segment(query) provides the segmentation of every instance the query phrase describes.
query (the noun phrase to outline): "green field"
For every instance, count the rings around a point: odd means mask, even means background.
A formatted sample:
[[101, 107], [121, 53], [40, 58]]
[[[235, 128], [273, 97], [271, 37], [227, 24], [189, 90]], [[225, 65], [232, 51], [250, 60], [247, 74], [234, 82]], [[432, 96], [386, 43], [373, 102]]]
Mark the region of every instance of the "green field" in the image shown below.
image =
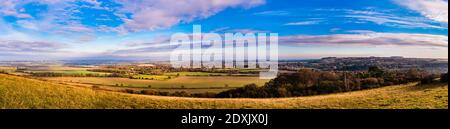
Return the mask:
[[235, 74], [221, 73], [217, 73], [201, 72], [175, 72], [171, 73], [167, 73], [163, 75], [170, 76], [179, 76], [177, 75], [182, 76], [256, 76], [258, 75], [250, 74]]
[[152, 80], [162, 81], [167, 80], [173, 79], [177, 78], [181, 76], [185, 76], [202, 77], [209, 77], [220, 76], [224, 76], [243, 77], [255, 77], [258, 75], [250, 74], [236, 74], [218, 73], [199, 72], [173, 72], [171, 73], [166, 73], [162, 75], [136, 75], [132, 76], [133, 79], [137, 79]]
[[134, 79], [140, 79], [151, 80], [155, 80], [162, 81], [172, 79], [177, 77], [175, 76], [159, 75], [135, 75], [131, 77]]
[[79, 70], [49, 70], [47, 71], [28, 71], [31, 73], [56, 73], [69, 75], [82, 74], [84, 75], [89, 74], [107, 75], [110, 73], [96, 72], [89, 71]]
[[0, 74], [0, 109], [22, 108], [23, 109], [40, 109], [44, 108], [57, 109], [70, 109], [74, 108], [89, 109], [183, 109], [448, 109], [448, 84], [440, 84], [421, 86], [417, 86], [413, 84], [387, 87], [369, 90], [318, 96], [275, 99], [208, 99], [190, 98], [168, 97], [152, 96], [136, 95], [103, 91], [98, 91], [87, 88], [83, 88], [57, 84], [54, 83]]
[[173, 76], [178, 76], [176, 75], [185, 76], [215, 76], [213, 75], [218, 76], [225, 76], [228, 74], [222, 73], [216, 73], [200, 72], [174, 72], [172, 73], [167, 73], [164, 75]]
[[27, 73], [53, 73], [67, 75], [85, 75], [89, 74], [94, 75], [109, 75], [110, 73], [101, 72], [97, 72], [87, 71], [91, 68], [76, 67], [72, 67], [59, 65], [50, 65], [52, 66], [33, 68], [33, 67], [25, 69], [24, 72]]
[[63, 82], [81, 83], [114, 86], [130, 87], [145, 88], [151, 86], [151, 88], [161, 88], [165, 89], [182, 88], [224, 88], [241, 87], [245, 85], [254, 83], [261, 86], [270, 80], [262, 80], [257, 77], [233, 77], [225, 76], [209, 77], [205, 76], [197, 77], [185, 76], [181, 76], [176, 78], [164, 81], [156, 80], [128, 79], [130, 78], [107, 78], [85, 77], [48, 77], [43, 79], [52, 81]]

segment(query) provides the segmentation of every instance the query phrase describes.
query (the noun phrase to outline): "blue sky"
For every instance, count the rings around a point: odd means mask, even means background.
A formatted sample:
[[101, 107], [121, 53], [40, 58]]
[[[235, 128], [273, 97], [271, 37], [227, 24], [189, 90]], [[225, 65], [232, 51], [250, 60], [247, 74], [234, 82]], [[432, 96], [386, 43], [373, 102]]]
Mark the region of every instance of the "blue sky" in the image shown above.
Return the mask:
[[226, 33], [230, 32], [253, 33], [278, 33], [280, 37], [280, 59], [297, 59], [318, 58], [332, 56], [398, 56], [432, 58], [448, 58], [448, 0], [294, 0], [139, 0], [135, 1], [119, 0], [1, 0], [0, 5], [0, 60], [26, 60], [73, 59], [82, 58], [165, 59], [172, 48], [167, 47], [168, 39], [173, 34], [179, 32], [191, 33], [193, 25], [202, 25], [202, 31], [206, 33]]

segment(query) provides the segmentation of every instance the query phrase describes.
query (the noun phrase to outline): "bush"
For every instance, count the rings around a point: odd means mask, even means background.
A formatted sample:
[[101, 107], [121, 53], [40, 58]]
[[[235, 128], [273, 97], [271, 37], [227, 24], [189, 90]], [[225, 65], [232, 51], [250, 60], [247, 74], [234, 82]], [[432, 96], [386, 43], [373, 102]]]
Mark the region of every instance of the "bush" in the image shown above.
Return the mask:
[[381, 68], [374, 66], [373, 67], [369, 67], [368, 74], [369, 72], [370, 77], [374, 77], [379, 78], [383, 76], [384, 74], [384, 70], [381, 69]]
[[430, 76], [427, 76], [421, 79], [420, 83], [423, 84], [430, 84], [434, 82], [435, 77], [432, 75], [428, 75]]
[[215, 93], [205, 92], [207, 93], [198, 93], [192, 94], [192, 97], [205, 98], [212, 98], [216, 97], [217, 94]]
[[96, 85], [92, 86], [93, 89], [100, 89], [100, 86]]
[[362, 82], [361, 86], [363, 89], [367, 89], [377, 87], [379, 86], [379, 82], [377, 78], [367, 78], [362, 80], [361, 79], [361, 84]]
[[159, 92], [158, 92], [154, 90], [143, 90], [142, 89], [141, 94], [148, 95], [159, 95]]
[[132, 94], [133, 94], [137, 93], [132, 89], [123, 89], [125, 90], [121, 90], [121, 92]]
[[291, 95], [290, 91], [285, 88], [278, 88], [277, 91], [277, 96], [275, 97], [290, 97]]
[[185, 91], [178, 91], [174, 93], [173, 92], [172, 96], [185, 97], [189, 97], [192, 95], [190, 94]]
[[269, 95], [266, 90], [265, 88], [261, 88], [259, 87], [255, 84], [251, 84], [244, 86], [244, 87], [231, 90], [220, 93], [215, 97], [224, 98], [264, 98], [269, 97]]
[[445, 74], [441, 74], [440, 79], [440, 81], [444, 83], [448, 83], [448, 73], [443, 73]]

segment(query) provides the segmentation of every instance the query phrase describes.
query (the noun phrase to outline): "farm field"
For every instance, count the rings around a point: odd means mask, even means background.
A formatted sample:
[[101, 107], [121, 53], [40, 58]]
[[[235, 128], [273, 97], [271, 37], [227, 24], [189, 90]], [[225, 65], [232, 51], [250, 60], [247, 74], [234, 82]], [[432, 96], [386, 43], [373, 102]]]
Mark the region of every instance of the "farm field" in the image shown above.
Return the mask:
[[8, 67], [0, 66], [0, 72], [8, 73], [12, 73], [17, 69], [13, 67]]
[[180, 77], [181, 76], [201, 77], [214, 77], [219, 76], [238, 77], [258, 77], [258, 75], [252, 74], [236, 74], [218, 73], [199, 72], [173, 72], [171, 73], [165, 73], [161, 75], [135, 75], [131, 77], [134, 79], [138, 79], [153, 80], [157, 80], [161, 81], [168, 80]]
[[88, 70], [92, 68], [77, 67], [73, 67], [60, 65], [49, 65], [49, 66], [31, 67], [27, 67], [26, 70], [22, 70], [24, 71], [19, 73], [51, 73], [67, 75], [85, 75], [89, 74], [102, 75], [108, 75], [111, 73], [99, 72], [93, 72]]
[[108, 78], [86, 77], [47, 77], [42, 79], [51, 81], [64, 82], [80, 83], [91, 84], [103, 85], [114, 86], [126, 87], [147, 88], [149, 87], [154, 88], [168, 89], [173, 88], [234, 88], [241, 87], [245, 85], [254, 83], [260, 86], [264, 85], [264, 84], [270, 80], [262, 80], [257, 77], [241, 77], [219, 76], [208, 77], [206, 76], [197, 77], [185, 76], [181, 76], [176, 78], [162, 81], [160, 80], [144, 80], [140, 79], [118, 78]]
[[172, 73], [166, 73], [163, 75], [170, 76], [179, 76], [177, 75], [182, 76], [258, 76], [254, 74], [234, 74], [220, 73], [216, 73], [200, 72], [174, 72]]
[[55, 109], [68, 109], [72, 108], [91, 109], [114, 109], [118, 108], [135, 109], [448, 109], [448, 84], [439, 84], [416, 86], [416, 84], [400, 85], [362, 91], [317, 96], [273, 99], [209, 99], [191, 98], [169, 97], [152, 96], [136, 95], [103, 91], [98, 91], [87, 88], [75, 87], [68, 85], [62, 85], [49, 82], [7, 75], [0, 74], [0, 109], [20, 108], [33, 109], [40, 109], [44, 108]]
[[138, 79], [151, 80], [155, 80], [162, 81], [171, 79], [177, 77], [175, 76], [159, 75], [135, 75], [131, 77], [134, 79]]
[[65, 74], [69, 75], [74, 74], [93, 74], [106, 75], [110, 73], [96, 72], [94, 72], [82, 70], [49, 70], [47, 71], [29, 71], [32, 73], [54, 73]]

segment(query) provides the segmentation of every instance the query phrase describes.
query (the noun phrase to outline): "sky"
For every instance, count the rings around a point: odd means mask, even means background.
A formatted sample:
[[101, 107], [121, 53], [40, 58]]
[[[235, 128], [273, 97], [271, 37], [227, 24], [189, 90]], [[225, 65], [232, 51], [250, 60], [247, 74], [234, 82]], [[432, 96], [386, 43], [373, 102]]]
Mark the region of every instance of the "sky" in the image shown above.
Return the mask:
[[313, 59], [325, 57], [376, 56], [397, 56], [427, 58], [448, 58], [448, 0], [0, 0], [0, 60], [46, 60], [91, 59], [167, 59], [168, 55], [174, 48], [169, 45], [169, 40], [172, 34], [181, 32], [186, 33], [192, 33], [194, 25], [201, 25], [203, 33], [279, 33], [279, 53], [280, 59]]

